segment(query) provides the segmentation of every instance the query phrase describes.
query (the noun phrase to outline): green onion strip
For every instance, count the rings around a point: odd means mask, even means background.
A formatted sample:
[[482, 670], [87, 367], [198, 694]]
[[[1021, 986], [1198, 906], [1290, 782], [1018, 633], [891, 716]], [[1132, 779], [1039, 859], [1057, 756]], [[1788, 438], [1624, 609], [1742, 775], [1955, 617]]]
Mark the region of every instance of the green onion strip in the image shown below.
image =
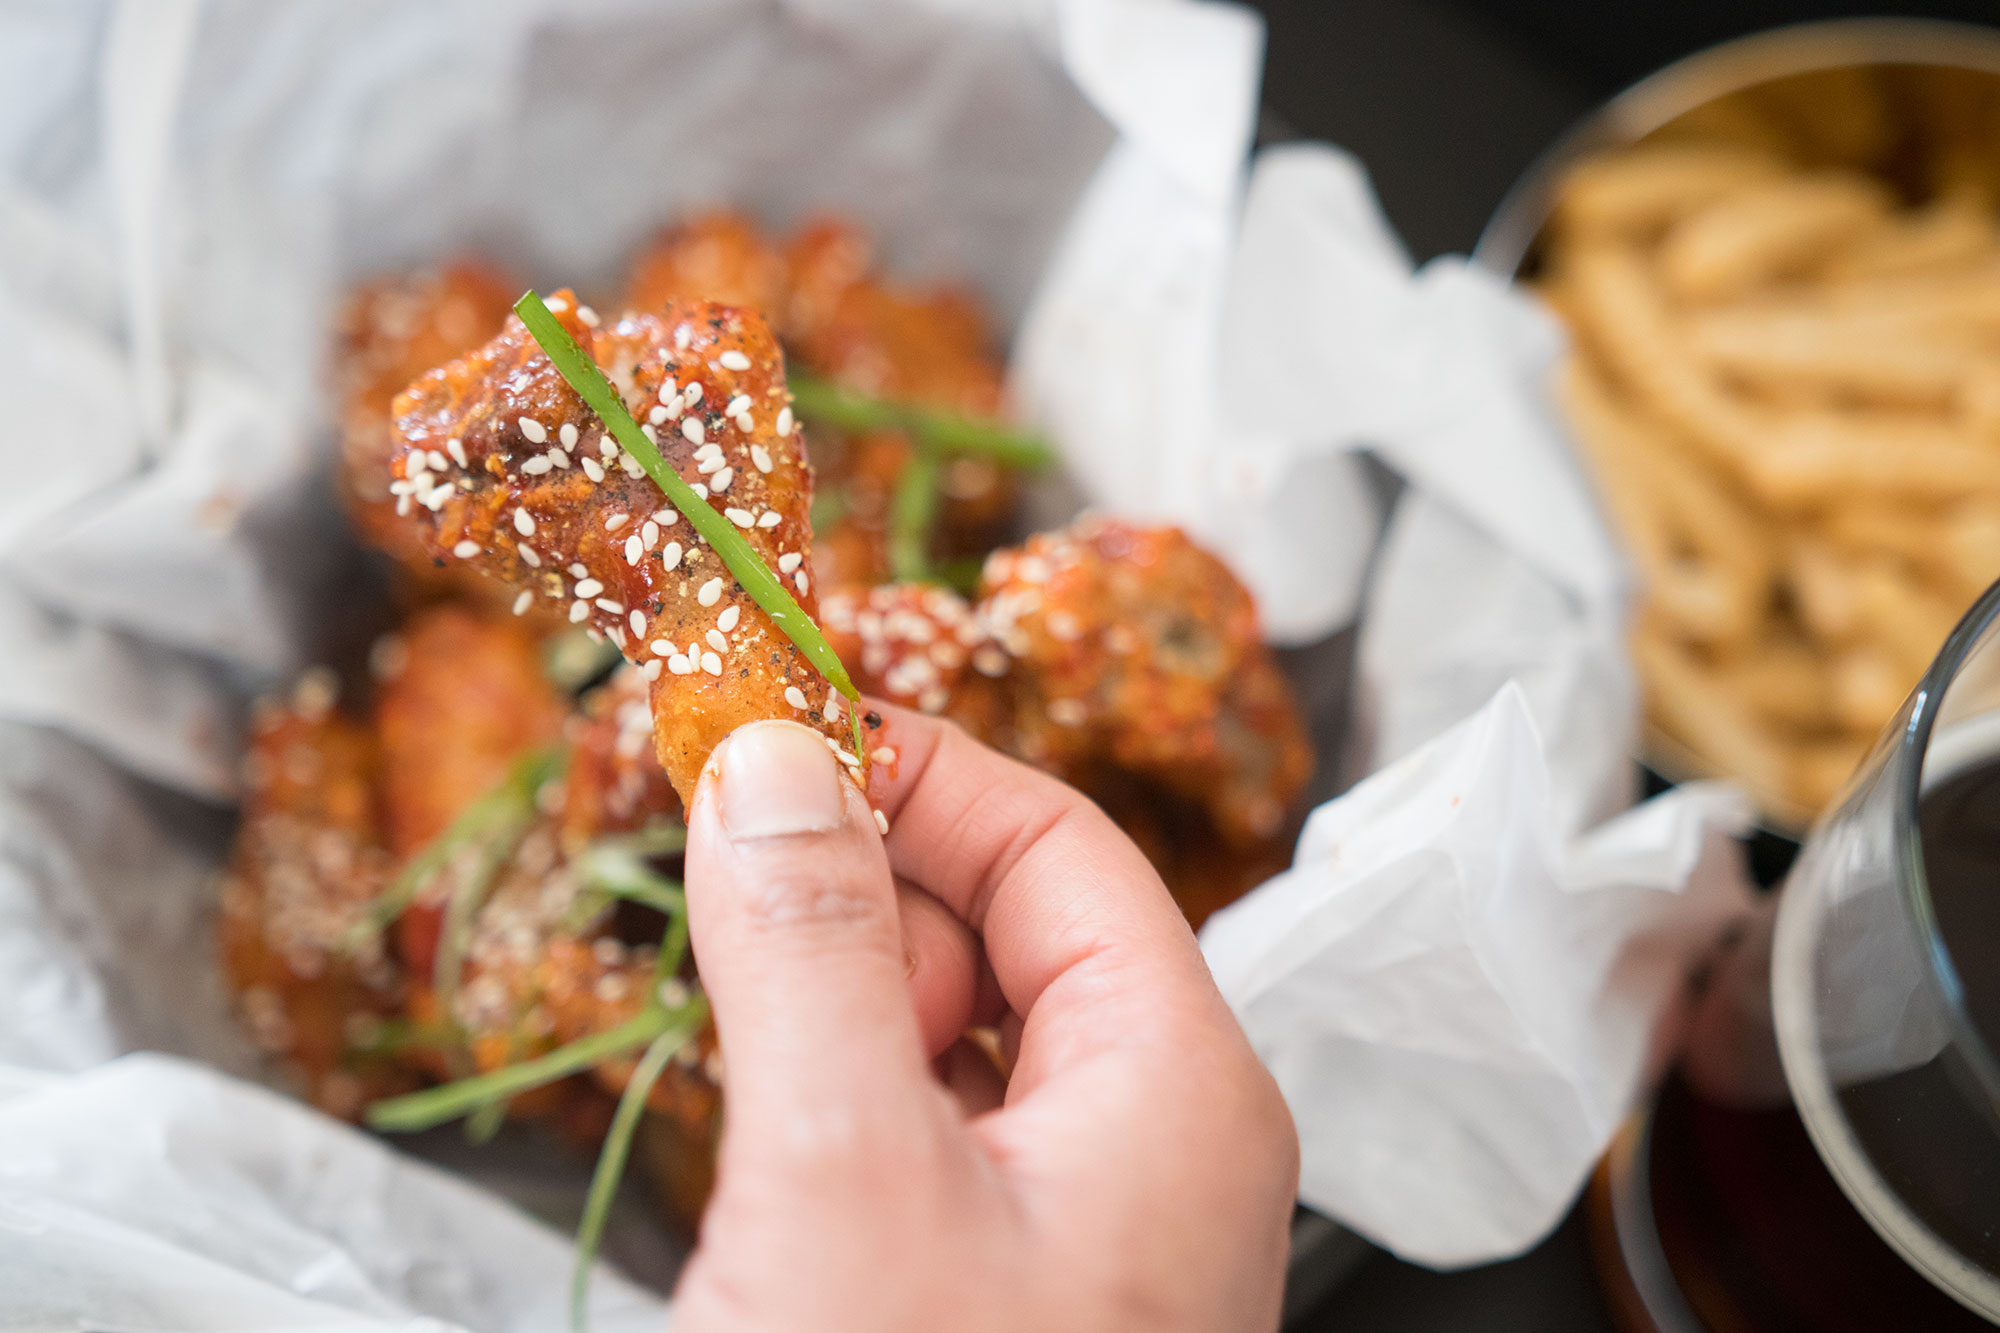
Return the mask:
[[588, 1326], [587, 1302], [590, 1278], [601, 1237], [622, 1178], [633, 1139], [652, 1088], [693, 1029], [667, 1032], [654, 1040], [636, 1066], [621, 1095], [592, 1176], [578, 1230], [570, 1296], [570, 1322], [575, 1333], [584, 1333]]
[[[516, 303], [514, 311], [569, 385], [599, 417], [607, 429], [702, 536], [752, 599], [834, 688], [853, 702], [860, 694], [830, 644], [746, 538], [666, 464], [653, 442], [644, 434], [603, 372], [575, 341], [534, 290], [528, 290]], [[866, 758], [858, 708], [850, 708], [857, 758]]]

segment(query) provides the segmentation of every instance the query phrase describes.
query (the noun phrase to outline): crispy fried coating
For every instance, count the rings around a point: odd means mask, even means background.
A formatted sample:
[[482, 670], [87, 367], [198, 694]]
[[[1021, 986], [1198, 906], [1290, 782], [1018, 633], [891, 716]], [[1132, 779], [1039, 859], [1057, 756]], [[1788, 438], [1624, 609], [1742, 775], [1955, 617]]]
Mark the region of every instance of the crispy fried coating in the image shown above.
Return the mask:
[[373, 281], [356, 288], [342, 310], [337, 327], [334, 370], [335, 388], [340, 404], [340, 488], [352, 521], [363, 538], [395, 559], [426, 592], [452, 589], [486, 595], [476, 580], [440, 578], [440, 570], [406, 524], [398, 521], [392, 462], [400, 450], [390, 421], [393, 398], [419, 375], [475, 347], [501, 326], [513, 297], [503, 276], [478, 261], [463, 259], [437, 270]]
[[[417, 500], [407, 516], [427, 550], [556, 606], [611, 640], [650, 677], [656, 751], [677, 792], [688, 798], [711, 749], [736, 727], [760, 718], [786, 718], [816, 726], [837, 745], [846, 737], [830, 688], [568, 386], [519, 321], [511, 316], [499, 336], [478, 350], [417, 380], [396, 402], [396, 429], [405, 450], [394, 466]], [[781, 353], [768, 327], [753, 313], [722, 305], [688, 304], [623, 318], [612, 328], [591, 328], [566, 292], [549, 303], [582, 348], [602, 365], [637, 417], [655, 432], [664, 460], [735, 525], [773, 570], [789, 581], [808, 616], [815, 608], [809, 572], [811, 473], [789, 405]], [[436, 470], [433, 450], [467, 460]]]
[[330, 1113], [352, 1118], [369, 1099], [405, 1089], [414, 1081], [410, 1071], [356, 1049], [356, 1036], [399, 1011], [404, 996], [400, 971], [379, 946], [348, 954], [340, 947], [347, 932], [388, 881], [389, 859], [380, 844], [375, 785], [379, 756], [370, 731], [335, 711], [331, 677], [323, 672], [307, 675], [288, 702], [265, 702], [255, 715], [246, 762], [243, 819], [222, 888], [219, 942], [224, 979], [253, 1038], [301, 1081], [310, 1100]]
[[1014, 742], [1023, 758], [1063, 774], [1103, 758], [1204, 807], [1225, 839], [1244, 846], [1277, 834], [1311, 772], [1312, 753], [1295, 700], [1261, 638], [1253, 600], [1228, 569], [1173, 527], [1143, 527], [1108, 519], [1086, 518], [1065, 531], [1037, 535], [1016, 550], [995, 552], [983, 573], [981, 612], [989, 631], [1013, 660]]

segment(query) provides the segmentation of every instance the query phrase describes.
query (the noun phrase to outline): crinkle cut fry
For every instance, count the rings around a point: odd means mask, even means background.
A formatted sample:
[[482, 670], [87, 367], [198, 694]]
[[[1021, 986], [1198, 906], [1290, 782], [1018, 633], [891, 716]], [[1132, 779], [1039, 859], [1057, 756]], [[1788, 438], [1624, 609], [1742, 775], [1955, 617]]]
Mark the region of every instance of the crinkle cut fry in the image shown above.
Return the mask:
[[[465, 563], [518, 589], [516, 604], [565, 606], [568, 619], [608, 636], [650, 679], [656, 750], [678, 794], [688, 800], [709, 753], [730, 731], [751, 720], [780, 717], [814, 726], [844, 751], [846, 711], [824, 679], [756, 604], [569, 386], [516, 317], [478, 351], [419, 378], [396, 402], [396, 426], [405, 450], [394, 465], [415, 499], [408, 514], [436, 559]], [[812, 616], [816, 608], [809, 570], [812, 473], [789, 404], [781, 350], [766, 324], [753, 312], [707, 303], [675, 303], [660, 314], [632, 313], [610, 328], [580, 316], [574, 295], [560, 291], [547, 303], [578, 343], [602, 367], [673, 469], [730, 520]], [[431, 450], [463, 463], [436, 470]], [[860, 781], [866, 759], [856, 755], [849, 765]]]

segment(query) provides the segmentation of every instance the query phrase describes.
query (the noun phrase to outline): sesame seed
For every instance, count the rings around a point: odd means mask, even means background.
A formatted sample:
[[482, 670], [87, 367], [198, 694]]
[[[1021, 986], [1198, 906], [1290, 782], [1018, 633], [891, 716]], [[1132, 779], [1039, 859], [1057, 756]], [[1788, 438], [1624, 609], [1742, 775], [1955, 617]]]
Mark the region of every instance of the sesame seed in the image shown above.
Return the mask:
[[715, 472], [708, 482], [712, 492], [719, 494], [725, 492], [733, 479], [735, 469], [725, 466]]
[[724, 510], [725, 517], [738, 527], [744, 529], [748, 529], [754, 526], [756, 521], [748, 511], [737, 507], [729, 507]]
[[793, 578], [795, 586], [800, 595], [806, 595], [810, 586], [806, 572], [802, 569], [794, 574]]
[[898, 756], [897, 751], [892, 747], [884, 746], [872, 751], [871, 760], [876, 763], [886, 765], [895, 765]]
[[680, 516], [678, 511], [670, 506], [666, 506], [655, 512], [654, 517], [663, 528], [673, 526], [678, 520]]
[[889, 832], [889, 821], [885, 813], [878, 808], [872, 811], [873, 817], [879, 832], [885, 838]]
[[791, 406], [782, 407], [776, 420], [775, 428], [777, 436], [784, 437], [791, 435], [794, 424], [794, 415]]
[[705, 632], [705, 641], [718, 652], [727, 652], [729, 646], [726, 637], [719, 630], [712, 628]]
[[723, 590], [723, 579], [718, 576], [703, 584], [697, 594], [697, 601], [704, 607], [712, 607], [719, 601]]
[[693, 457], [698, 462], [714, 459], [718, 460], [722, 459], [724, 452], [720, 445], [712, 442], [703, 445], [695, 451]]
[[780, 525], [783, 521], [783, 516], [776, 510], [767, 510], [757, 518], [756, 526], [762, 529], [772, 529]]
[[836, 749], [835, 753], [843, 764], [852, 769], [859, 769], [862, 765], [862, 761], [855, 755], [843, 749]]
[[605, 522], [605, 528], [607, 532], [614, 532], [629, 521], [629, 516], [623, 513], [618, 513], [609, 516]]
[[725, 461], [719, 452], [715, 454], [697, 458], [696, 462], [698, 475], [706, 476], [715, 473], [726, 466]]
[[602, 466], [594, 459], [585, 454], [579, 461], [582, 470], [592, 483], [603, 483], [606, 474]]
[[832, 723], [837, 723], [841, 716], [841, 698], [830, 689], [823, 710], [825, 718]]
[[773, 462], [767, 449], [760, 444], [753, 444], [750, 448], [750, 455], [753, 463], [760, 473], [769, 474], [773, 469]]
[[661, 674], [664, 665], [662, 661], [655, 659], [645, 663], [640, 669], [643, 676], [648, 682], [656, 681]]
[[778, 562], [778, 568], [781, 573], [789, 574], [798, 569], [804, 557], [798, 552], [788, 552], [781, 555]]
[[599, 326], [601, 322], [600, 317], [594, 309], [587, 305], [579, 305], [576, 312], [578, 320], [589, 327], [595, 328]]
[[691, 405], [698, 403], [702, 400], [704, 389], [701, 381], [692, 381], [681, 389], [682, 396], [686, 404]]
[[740, 432], [746, 435], [754, 433], [754, 421], [746, 410], [745, 412], [733, 416], [732, 420]]
[[668, 670], [672, 673], [678, 675], [691, 674], [696, 668], [691, 658], [683, 654], [677, 654], [670, 657], [667, 661]]
[[619, 452], [619, 448], [614, 438], [608, 433], [600, 437], [598, 450], [600, 458], [610, 460]]
[[574, 423], [566, 422], [559, 427], [558, 434], [558, 439], [563, 449], [572, 449], [577, 445], [579, 438], [579, 431]]
[[558, 296], [547, 298], [545, 303], [551, 312], [558, 313], [566, 312], [569, 308], [569, 303], [565, 298]]
[[717, 619], [717, 625], [720, 630], [726, 633], [734, 630], [739, 622], [740, 616], [740, 608], [733, 604], [723, 609]]
[[597, 607], [610, 614], [617, 615], [624, 615], [625, 609], [622, 603], [607, 597], [597, 597], [594, 603]]
[[629, 614], [628, 620], [631, 625], [633, 634], [641, 637], [646, 631], [646, 622], [642, 612], [634, 608]]
[[538, 445], [546, 442], [548, 435], [546, 428], [538, 421], [530, 417], [523, 416], [517, 419], [517, 424], [523, 436], [530, 442]]
[[795, 685], [786, 687], [784, 695], [786, 700], [794, 709], [802, 711], [808, 708], [808, 702], [802, 690]]
[[690, 484], [690, 489], [698, 496], [705, 498], [709, 495], [709, 491], [705, 481], [698, 480]]
[[438, 486], [422, 499], [422, 503], [431, 511], [435, 513], [439, 510], [452, 493], [451, 488], [444, 486]]
[[658, 438], [657, 433], [654, 428], [650, 423], [641, 423], [640, 428], [641, 434], [650, 442], [657, 446], [658, 442]]
[[683, 549], [680, 543], [676, 541], [668, 543], [661, 553], [661, 562], [666, 569], [671, 570], [678, 566], [682, 557]]
[[589, 569], [580, 562], [573, 562], [568, 567], [569, 574], [574, 578], [580, 579], [589, 577]]
[[649, 550], [659, 543], [660, 529], [657, 523], [649, 519], [642, 526], [639, 533], [643, 546]]
[[1045, 711], [1050, 720], [1062, 726], [1070, 727], [1081, 726], [1087, 721], [1088, 715], [1086, 707], [1079, 700], [1066, 698], [1048, 700]]
[[724, 409], [724, 414], [733, 417], [746, 413], [752, 404], [749, 395], [740, 393], [734, 396], [729, 400]]
[[546, 456], [537, 456], [524, 462], [521, 466], [521, 471], [528, 475], [542, 475], [551, 471], [553, 467], [551, 460]]
[[446, 445], [446, 451], [460, 467], [469, 467], [469, 461], [461, 439], [454, 437], [447, 440]]
[[684, 419], [681, 424], [681, 433], [688, 441], [698, 444], [702, 443], [705, 433], [703, 425], [699, 417], [690, 416]]
[[677, 650], [675, 645], [668, 639], [654, 639], [649, 645], [650, 650], [658, 656], [664, 658], [673, 656]]
[[566, 469], [572, 464], [568, 455], [558, 448], [552, 446], [545, 455], [554, 467]]
[[576, 601], [571, 606], [568, 617], [571, 624], [580, 623], [588, 617], [590, 610], [589, 603], [582, 601]]
[[461, 559], [470, 559], [482, 553], [482, 549], [477, 542], [468, 539], [459, 541], [453, 548], [453, 555]]
[[636, 534], [628, 536], [624, 544], [624, 554], [628, 565], [636, 565], [644, 553], [644, 547], [640, 537]]
[[435, 449], [427, 452], [427, 458], [432, 469], [441, 472], [447, 468], [447, 461], [444, 455]]
[[517, 551], [522, 560], [532, 568], [539, 568], [541, 564], [540, 556], [531, 548], [524, 545], [517, 545]]
[[744, 371], [749, 369], [751, 365], [749, 358], [742, 352], [734, 349], [722, 351], [718, 358], [719, 364], [725, 368], [736, 371]]
[[702, 653], [700, 660], [701, 668], [710, 675], [720, 677], [722, 668], [720, 658], [714, 651]]
[[647, 416], [648, 423], [656, 426], [662, 424], [670, 418], [671, 414], [665, 404], [653, 406]]
[[534, 518], [524, 509], [516, 508], [514, 512], [513, 521], [516, 531], [522, 536], [533, 536], [536, 530]]
[[513, 603], [512, 608], [513, 614], [517, 616], [524, 615], [532, 604], [534, 593], [529, 590], [523, 590], [518, 594]]
[[576, 584], [573, 591], [576, 597], [587, 599], [599, 595], [603, 590], [603, 584], [594, 578], [584, 578]]
[[645, 478], [646, 474], [644, 469], [635, 457], [628, 453], [621, 453], [619, 459], [621, 466], [628, 476], [635, 480], [641, 480]]

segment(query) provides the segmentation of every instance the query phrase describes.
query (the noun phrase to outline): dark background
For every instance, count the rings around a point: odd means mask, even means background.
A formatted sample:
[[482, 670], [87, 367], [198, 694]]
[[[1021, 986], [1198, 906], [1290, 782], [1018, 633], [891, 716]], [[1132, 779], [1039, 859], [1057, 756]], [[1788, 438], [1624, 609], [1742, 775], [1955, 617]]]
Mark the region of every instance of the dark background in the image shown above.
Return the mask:
[[[1352, 150], [1368, 166], [1385, 209], [1416, 259], [1469, 251], [1507, 188], [1557, 135], [1600, 102], [1668, 62], [1724, 39], [1789, 23], [1842, 16], [1903, 14], [2000, 24], [1997, 0], [1939, 0], [1923, 5], [1878, 6], [1844, 0], [1643, 0], [1250, 0], [1268, 22], [1265, 136], [1322, 138]], [[1501, 1333], [1613, 1333], [1614, 1326], [1596, 1287], [1582, 1219], [1574, 1213], [1548, 1241], [1523, 1259], [1449, 1275], [1431, 1273], [1378, 1253], [1367, 1259], [1316, 1312], [1291, 1326], [1300, 1333]]]

